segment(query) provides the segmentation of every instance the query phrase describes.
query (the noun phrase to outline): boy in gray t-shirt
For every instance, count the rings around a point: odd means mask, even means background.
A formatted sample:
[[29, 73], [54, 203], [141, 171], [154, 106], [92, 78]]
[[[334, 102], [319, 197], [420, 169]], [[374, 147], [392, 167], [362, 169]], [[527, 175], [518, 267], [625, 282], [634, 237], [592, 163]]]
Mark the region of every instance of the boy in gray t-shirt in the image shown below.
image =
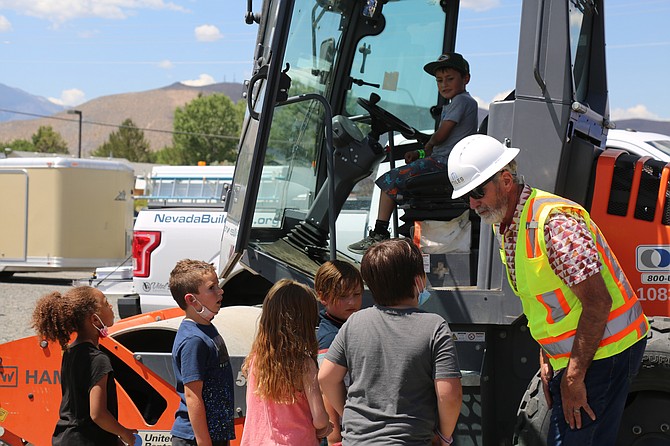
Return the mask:
[[348, 246], [349, 250], [355, 253], [362, 254], [372, 245], [391, 236], [388, 229], [391, 216], [399, 197], [405, 193], [408, 180], [414, 176], [436, 172], [444, 172], [446, 177], [446, 166], [450, 151], [462, 138], [476, 133], [478, 124], [478, 104], [465, 89], [470, 79], [470, 70], [468, 62], [458, 53], [447, 53], [442, 55], [435, 61], [424, 65], [424, 71], [435, 77], [439, 94], [449, 102], [443, 107], [440, 125], [422, 149], [406, 152], [405, 157], [406, 165], [392, 169], [379, 177], [375, 183], [381, 190], [377, 219], [374, 227], [365, 238]]
[[[375, 305], [352, 315], [340, 330], [327, 353], [319, 373], [319, 380], [324, 394], [342, 417], [343, 446], [356, 445], [430, 445], [434, 437], [438, 437], [442, 446], [449, 444], [460, 410], [462, 397], [461, 376], [452, 335], [446, 322], [441, 316], [421, 310], [418, 305], [425, 293], [426, 279], [420, 250], [405, 239], [391, 239], [372, 246], [363, 257], [361, 271], [364, 280], [372, 292]], [[344, 386], [343, 379], [348, 372], [352, 379], [347, 391]]]

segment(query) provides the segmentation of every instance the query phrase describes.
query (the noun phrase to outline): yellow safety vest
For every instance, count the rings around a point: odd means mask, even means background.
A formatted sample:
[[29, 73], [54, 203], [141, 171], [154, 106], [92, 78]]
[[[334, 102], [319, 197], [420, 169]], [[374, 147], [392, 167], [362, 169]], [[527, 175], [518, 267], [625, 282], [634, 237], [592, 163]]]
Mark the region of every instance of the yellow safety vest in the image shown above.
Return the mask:
[[508, 279], [515, 293], [520, 297], [531, 334], [547, 354], [554, 369], [560, 369], [567, 366], [571, 353], [578, 323], [582, 310], [581, 302], [565, 283], [553, 272], [548, 259], [544, 235], [544, 225], [552, 210], [559, 208], [570, 208], [580, 213], [588, 226], [595, 241], [602, 266], [600, 273], [612, 298], [612, 305], [603, 337], [594, 356], [595, 360], [617, 355], [647, 335], [649, 325], [636, 296], [617, 260], [599, 229], [590, 219], [588, 212], [579, 205], [566, 199], [534, 188], [525, 205], [521, 215], [515, 253], [516, 289], [512, 283], [506, 261], [503, 238], [501, 256], [507, 270]]

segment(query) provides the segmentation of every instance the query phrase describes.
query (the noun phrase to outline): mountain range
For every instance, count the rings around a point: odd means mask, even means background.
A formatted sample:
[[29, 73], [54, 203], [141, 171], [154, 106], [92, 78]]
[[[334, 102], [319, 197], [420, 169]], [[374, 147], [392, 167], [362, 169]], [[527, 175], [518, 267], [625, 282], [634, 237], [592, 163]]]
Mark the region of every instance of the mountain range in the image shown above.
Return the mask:
[[[10, 87], [0, 83], [0, 122], [32, 119], [36, 116], [51, 115], [64, 110], [64, 108], [54, 103], [43, 97], [33, 95], [17, 88]], [[14, 113], [16, 111], [21, 113]]]
[[[201, 94], [223, 93], [236, 102], [241, 99], [246, 87], [240, 83], [227, 83], [223, 82], [199, 87], [188, 86], [180, 83], [142, 92], [126, 93], [100, 97], [77, 106], [76, 110], [81, 111], [82, 121], [82, 156], [86, 156], [106, 141], [111, 133], [127, 118], [131, 118], [137, 127], [144, 129], [145, 138], [149, 141], [152, 150], [159, 150], [172, 144], [172, 135], [174, 110], [186, 104]], [[68, 145], [71, 153], [75, 154], [79, 141], [79, 116], [68, 113], [68, 109], [55, 104], [45, 98], [33, 95], [21, 90], [0, 84], [0, 142], [8, 142], [17, 139], [30, 139], [40, 126], [50, 126], [61, 135]], [[670, 135], [670, 121], [657, 121], [641, 119], [627, 119], [616, 122], [616, 128], [659, 133]], [[480, 117], [484, 117], [488, 111], [480, 109]]]
[[[143, 129], [145, 137], [150, 144], [152, 150], [159, 150], [172, 144], [173, 117], [175, 109], [183, 106], [201, 94], [208, 95], [215, 93], [225, 94], [235, 102], [241, 99], [245, 86], [240, 83], [218, 83], [200, 87], [192, 87], [177, 82], [169, 86], [142, 92], [117, 94], [96, 98], [75, 107], [82, 115], [82, 156], [86, 156], [106, 141], [111, 133], [118, 130], [118, 126], [129, 117], [137, 127]], [[0, 115], [0, 141], [7, 142], [17, 139], [30, 139], [40, 126], [50, 126], [63, 137], [70, 149], [70, 153], [75, 154], [78, 147], [79, 129], [79, 116], [68, 113], [68, 109], [55, 105], [46, 99], [0, 84], [0, 112], [5, 113]], [[39, 118], [18, 113], [8, 113], [7, 110], [43, 116]], [[7, 116], [15, 120], [2, 122]]]

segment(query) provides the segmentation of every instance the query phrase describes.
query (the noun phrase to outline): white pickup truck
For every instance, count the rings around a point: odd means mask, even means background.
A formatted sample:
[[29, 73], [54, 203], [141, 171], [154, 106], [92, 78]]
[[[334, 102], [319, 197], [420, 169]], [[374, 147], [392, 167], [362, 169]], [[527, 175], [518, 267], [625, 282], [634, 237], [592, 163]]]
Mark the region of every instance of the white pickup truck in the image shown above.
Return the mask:
[[119, 298], [119, 315], [125, 317], [175, 305], [168, 288], [169, 273], [179, 259], [190, 258], [211, 262], [217, 269], [219, 265], [219, 243], [225, 217], [223, 208], [226, 189], [232, 181], [234, 166], [156, 166], [148, 179], [145, 194], [137, 199], [147, 199], [147, 205], [137, 215], [133, 230], [132, 253], [132, 290], [136, 293]]
[[[147, 199], [147, 205], [138, 214], [134, 223], [132, 247], [132, 276], [131, 267], [107, 268], [97, 271], [96, 277], [87, 282], [107, 293], [119, 293], [118, 308], [120, 318], [159, 309], [176, 306], [168, 287], [169, 274], [177, 261], [186, 258], [198, 259], [212, 263], [218, 271], [221, 236], [225, 221], [224, 202], [227, 187], [232, 181], [234, 166], [158, 166], [153, 168], [147, 183], [145, 194], [137, 199]], [[351, 210], [344, 212], [338, 222], [338, 246], [346, 246], [364, 235], [368, 220], [368, 212]], [[268, 170], [258, 198], [272, 200], [281, 184], [287, 168], [278, 165], [274, 170]], [[257, 225], [277, 228], [279, 216], [260, 211], [256, 213]]]

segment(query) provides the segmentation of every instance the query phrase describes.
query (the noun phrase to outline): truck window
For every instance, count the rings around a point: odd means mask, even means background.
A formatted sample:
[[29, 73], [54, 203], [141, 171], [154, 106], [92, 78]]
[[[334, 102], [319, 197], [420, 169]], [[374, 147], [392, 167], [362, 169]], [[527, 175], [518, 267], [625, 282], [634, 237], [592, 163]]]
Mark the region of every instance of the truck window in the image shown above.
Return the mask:
[[318, 148], [323, 137], [323, 126], [317, 124], [324, 121], [323, 107], [316, 101], [306, 101], [288, 105], [278, 106], [275, 112], [262, 174], [253, 226], [265, 228], [278, 227], [287, 210], [291, 210], [301, 214], [306, 213], [313, 201], [316, 191], [316, 175], [315, 168]]
[[570, 41], [571, 59], [575, 85], [575, 99], [578, 101], [587, 101], [589, 82], [589, 73], [590, 69], [589, 62], [591, 59], [591, 43], [593, 16], [596, 12], [595, 7], [591, 1], [570, 0], [569, 4], [570, 26]]
[[[253, 222], [253, 228], [278, 228], [288, 209], [304, 216], [316, 194], [317, 181], [316, 174], [317, 153], [324, 138], [323, 127], [324, 109], [316, 100], [292, 104], [279, 106], [275, 109]], [[334, 63], [334, 56], [341, 33], [341, 15], [312, 1], [299, 0], [294, 7], [292, 25], [284, 61], [290, 68], [288, 73], [292, 80], [290, 91], [291, 96], [307, 93], [324, 93]]]

